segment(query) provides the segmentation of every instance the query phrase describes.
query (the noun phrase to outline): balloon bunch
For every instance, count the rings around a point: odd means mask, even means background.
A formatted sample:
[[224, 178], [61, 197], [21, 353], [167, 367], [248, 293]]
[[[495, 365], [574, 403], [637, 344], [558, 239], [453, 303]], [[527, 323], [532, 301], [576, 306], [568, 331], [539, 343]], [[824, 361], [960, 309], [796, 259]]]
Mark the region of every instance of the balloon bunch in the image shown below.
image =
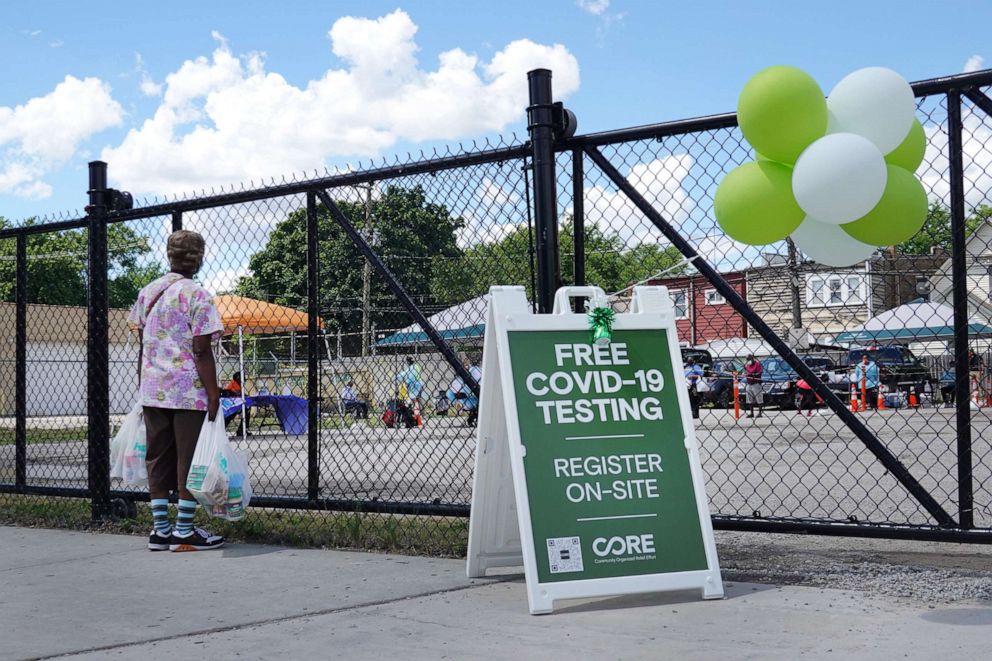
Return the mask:
[[923, 127], [915, 117], [915, 99], [911, 87], [900, 75], [886, 68], [874, 67], [855, 71], [839, 82], [826, 98], [815, 80], [800, 69], [788, 66], [773, 66], [759, 72], [746, 84], [740, 95], [737, 112], [741, 132], [757, 153], [757, 160], [738, 167], [725, 176], [716, 192], [713, 206], [718, 223], [731, 238], [746, 244], [759, 245], [780, 241], [791, 235], [798, 247], [815, 261], [832, 266], [845, 266], [866, 259], [880, 246], [895, 245], [912, 237], [925, 223], [928, 207], [927, 194], [914, 173], [923, 160], [926, 143]]

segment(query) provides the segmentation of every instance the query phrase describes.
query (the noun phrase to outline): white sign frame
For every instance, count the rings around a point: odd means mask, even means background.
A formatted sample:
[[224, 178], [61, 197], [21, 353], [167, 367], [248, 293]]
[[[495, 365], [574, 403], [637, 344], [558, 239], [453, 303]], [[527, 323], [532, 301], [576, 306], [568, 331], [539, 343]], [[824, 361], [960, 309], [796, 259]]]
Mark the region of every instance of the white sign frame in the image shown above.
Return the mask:
[[[533, 315], [522, 286], [491, 287], [485, 335], [483, 371], [468, 547], [467, 574], [470, 578], [485, 576], [490, 568], [524, 565], [530, 614], [551, 613], [555, 600], [701, 588], [703, 599], [721, 599], [724, 594], [703, 476], [686, 387], [676, 388], [707, 567], [703, 570], [539, 583], [523, 459], [526, 449], [521, 442], [509, 351], [508, 331], [588, 330], [587, 315], [571, 312], [570, 298], [606, 296], [599, 287], [564, 287], [557, 292], [553, 314]], [[677, 374], [682, 363], [675, 324], [674, 308], [666, 286], [638, 286], [633, 289], [630, 312], [616, 315], [614, 330], [668, 329], [671, 363]]]

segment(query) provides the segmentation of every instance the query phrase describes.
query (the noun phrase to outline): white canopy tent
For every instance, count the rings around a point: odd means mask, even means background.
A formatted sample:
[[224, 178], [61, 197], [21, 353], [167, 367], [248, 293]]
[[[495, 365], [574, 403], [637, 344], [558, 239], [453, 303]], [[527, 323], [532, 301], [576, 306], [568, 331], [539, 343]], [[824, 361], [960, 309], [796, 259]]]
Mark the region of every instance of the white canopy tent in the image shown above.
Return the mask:
[[[485, 333], [485, 324], [488, 307], [489, 295], [485, 294], [450, 307], [428, 317], [428, 320], [444, 340], [482, 340]], [[381, 348], [390, 347], [408, 346], [430, 342], [426, 332], [418, 324], [414, 323], [376, 342], [376, 346]]]
[[708, 350], [714, 359], [726, 359], [742, 357], [752, 354], [758, 358], [771, 356], [776, 354], [770, 345], [759, 339], [734, 337], [726, 339], [716, 340], [698, 345], [700, 348]]
[[[902, 305], [886, 311], [868, 320], [860, 326], [836, 335], [836, 343], [844, 344], [903, 343], [932, 341], [937, 340], [948, 341], [954, 339], [954, 309], [946, 305], [929, 302], [915, 302]], [[980, 321], [970, 319], [968, 327], [968, 337], [992, 337], [992, 327]]]

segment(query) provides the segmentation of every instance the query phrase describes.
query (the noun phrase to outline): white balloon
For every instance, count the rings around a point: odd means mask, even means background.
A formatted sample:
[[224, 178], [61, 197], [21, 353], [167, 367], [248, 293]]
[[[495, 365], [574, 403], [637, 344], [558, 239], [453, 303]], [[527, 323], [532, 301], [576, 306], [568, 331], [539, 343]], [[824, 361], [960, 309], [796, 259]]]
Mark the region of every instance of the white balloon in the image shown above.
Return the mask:
[[887, 154], [900, 145], [912, 127], [916, 106], [913, 92], [908, 82], [897, 73], [884, 67], [870, 67], [853, 72], [840, 81], [828, 95], [827, 104], [829, 114], [828, 133], [855, 133], [872, 141], [883, 154]]
[[815, 261], [825, 265], [838, 267], [851, 265], [865, 260], [878, 249], [874, 246], [865, 244], [853, 238], [837, 225], [823, 223], [808, 216], [791, 235], [798, 248], [809, 257]]
[[825, 136], [814, 142], [801, 153], [794, 168], [792, 182], [793, 193], [798, 204], [806, 213], [824, 223], [841, 224], [857, 220], [874, 208], [883, 195], [887, 178], [886, 165], [881, 152], [867, 139], [851, 133], [839, 133]]

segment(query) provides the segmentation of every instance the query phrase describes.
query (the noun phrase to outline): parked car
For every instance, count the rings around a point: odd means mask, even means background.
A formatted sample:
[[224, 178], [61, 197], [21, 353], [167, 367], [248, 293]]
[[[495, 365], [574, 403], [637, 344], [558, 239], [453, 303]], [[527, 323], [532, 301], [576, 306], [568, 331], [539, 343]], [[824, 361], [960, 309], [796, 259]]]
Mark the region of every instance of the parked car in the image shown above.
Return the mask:
[[693, 358], [697, 364], [703, 367], [704, 371], [712, 366], [713, 362], [712, 356], [708, 350], [689, 347], [680, 347], [683, 365], [686, 364], [689, 358]]
[[711, 366], [705, 372], [705, 389], [700, 389], [700, 404], [712, 406], [718, 408], [729, 408], [733, 406], [733, 371], [741, 373], [743, 369], [743, 359], [720, 359], [712, 362]]
[[763, 368], [762, 379], [762, 389], [764, 393], [765, 405], [779, 406], [783, 408], [791, 408], [795, 403], [796, 382], [799, 378], [798, 373], [781, 357], [770, 357], [760, 360]]
[[[798, 394], [796, 385], [799, 378], [798, 373], [780, 356], [760, 358], [763, 369], [763, 390], [766, 405], [779, 406], [785, 409], [796, 408]], [[708, 404], [718, 408], [728, 408], [733, 406], [733, 374], [735, 370], [742, 381], [744, 368], [745, 358], [717, 359], [706, 373], [707, 390], [700, 393], [700, 402], [704, 405]], [[822, 354], [802, 354], [798, 356], [825, 382], [839, 394], [845, 392], [849, 385], [846, 368], [837, 366], [831, 358]], [[739, 397], [743, 398], [743, 383]]]
[[865, 354], [878, 365], [880, 380], [887, 390], [894, 392], [898, 390], [908, 392], [911, 386], [919, 393], [924, 392], [928, 383], [933, 387], [933, 379], [927, 368], [912, 352], [908, 347], [901, 345], [888, 345], [863, 348], [853, 348], [849, 350], [847, 359], [848, 377], [853, 378], [853, 371]]
[[[775, 363], [765, 366], [765, 371], [772, 374], [770, 387], [765, 388], [767, 399], [784, 409], [798, 408], [800, 396], [797, 385], [799, 378], [798, 373], [782, 359], [774, 358]], [[799, 358], [832, 390], [840, 396], [847, 394], [849, 387], [849, 380], [846, 367], [838, 367], [832, 359], [824, 354], [800, 354]]]

